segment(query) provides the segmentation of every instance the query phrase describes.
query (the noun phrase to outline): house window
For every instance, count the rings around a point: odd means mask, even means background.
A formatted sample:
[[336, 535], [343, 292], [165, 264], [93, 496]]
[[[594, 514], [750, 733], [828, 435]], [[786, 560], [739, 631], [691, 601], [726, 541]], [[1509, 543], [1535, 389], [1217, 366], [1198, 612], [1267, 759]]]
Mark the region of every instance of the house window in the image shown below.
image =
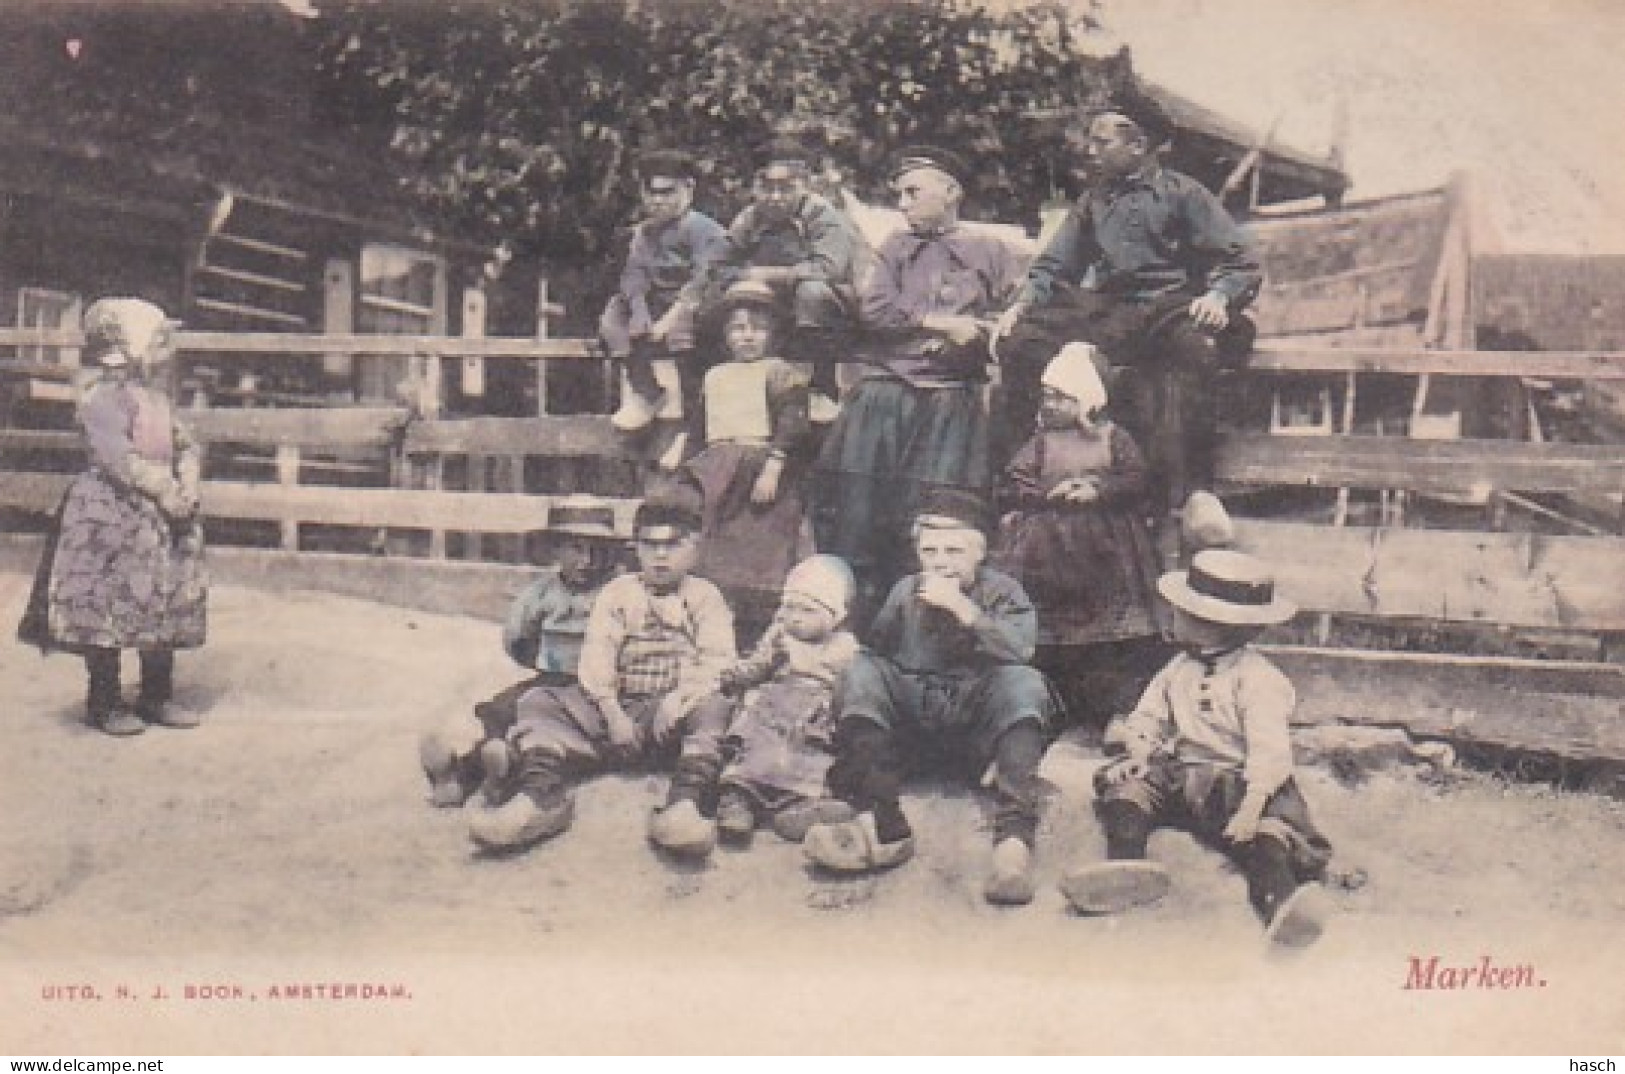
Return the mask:
[[[445, 261], [425, 252], [390, 244], [374, 243], [363, 246], [360, 259], [359, 304], [356, 329], [362, 333], [433, 336], [446, 332], [447, 276]], [[368, 357], [359, 362], [359, 393], [364, 401], [399, 402], [403, 384], [410, 372], [411, 360], [401, 357]]]
[[434, 256], [404, 247], [382, 244], [368, 244], [362, 249], [360, 275], [361, 311], [359, 328], [362, 332], [388, 334], [433, 334], [445, 307], [443, 262]]
[[[56, 330], [77, 328], [82, 310], [82, 300], [79, 295], [42, 288], [22, 287], [18, 293], [17, 327]], [[23, 344], [18, 346], [18, 357], [23, 360], [74, 367], [79, 365], [80, 348], [46, 344]]]

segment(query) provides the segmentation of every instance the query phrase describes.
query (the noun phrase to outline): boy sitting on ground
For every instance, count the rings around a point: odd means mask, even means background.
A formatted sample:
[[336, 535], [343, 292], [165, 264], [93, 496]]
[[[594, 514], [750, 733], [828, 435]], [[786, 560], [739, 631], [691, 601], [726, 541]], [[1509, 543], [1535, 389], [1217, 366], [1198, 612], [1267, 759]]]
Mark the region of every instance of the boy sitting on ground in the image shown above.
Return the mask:
[[508, 774], [507, 752], [502, 740], [516, 722], [518, 699], [537, 686], [564, 686], [575, 682], [582, 643], [592, 605], [602, 587], [623, 568], [624, 540], [615, 533], [613, 509], [596, 501], [572, 501], [565, 498], [549, 507], [546, 538], [553, 547], [553, 568], [542, 571], [514, 600], [503, 626], [503, 646], [510, 659], [533, 674], [474, 707], [472, 712], [449, 726], [426, 733], [420, 741], [420, 761], [430, 784], [430, 801], [438, 807], [460, 807], [481, 784], [490, 795]]
[[508, 798], [497, 805], [478, 804], [470, 820], [470, 836], [477, 845], [491, 851], [516, 851], [564, 832], [573, 820], [572, 780], [601, 771], [628, 769], [668, 759], [693, 703], [717, 690], [720, 672], [736, 660], [732, 615], [714, 584], [690, 575], [696, 556], [700, 521], [697, 496], [651, 495], [639, 508], [634, 523], [639, 572], [619, 577], [606, 585], [594, 603], [585, 634], [575, 686], [536, 686], [518, 699], [518, 720], [505, 741], [518, 764]]
[[1289, 722], [1296, 700], [1291, 682], [1251, 644], [1265, 628], [1291, 619], [1295, 606], [1276, 595], [1272, 574], [1263, 562], [1241, 552], [1208, 549], [1193, 557], [1189, 570], [1163, 574], [1158, 588], [1176, 611], [1174, 632], [1184, 649], [1152, 680], [1135, 710], [1107, 729], [1106, 746], [1121, 755], [1096, 774], [1097, 811], [1105, 833], [1108, 862], [1070, 871], [1061, 882], [1063, 893], [1078, 913], [1111, 913], [1159, 901], [1171, 886], [1167, 871], [1146, 859], [1148, 838], [1157, 828], [1180, 827], [1227, 855], [1246, 876], [1250, 903], [1267, 927], [1268, 939], [1285, 946], [1305, 946], [1319, 937], [1324, 923], [1314, 892], [1330, 858], [1331, 846], [1312, 823], [1307, 805], [1294, 782]]
[[995, 801], [992, 867], [983, 896], [994, 904], [1024, 904], [1033, 898], [1032, 853], [1042, 805], [1042, 783], [1036, 773], [1046, 747], [1046, 730], [1054, 716], [1053, 696], [1043, 675], [1028, 665], [1035, 651], [1037, 627], [1032, 603], [1015, 579], [985, 567], [988, 506], [972, 493], [946, 487], [927, 493], [914, 523], [915, 547], [922, 570], [897, 582], [873, 623], [866, 648], [852, 661], [837, 692], [837, 759], [826, 780], [833, 795], [853, 807], [856, 820], [813, 825], [804, 841], [804, 853], [815, 865], [839, 873], [863, 873], [896, 866], [913, 856], [914, 836], [899, 801], [905, 771], [923, 757], [945, 757], [972, 779], [992, 767]]
[[[722, 674], [722, 691], [700, 703], [692, 718], [694, 730], [683, 746], [664, 819], [663, 843], [698, 855], [710, 851], [717, 835], [734, 844], [747, 843], [760, 821], [766, 820], [782, 838], [799, 843], [814, 821], [851, 819], [852, 813], [844, 804], [824, 796], [825, 779], [834, 757], [833, 687], [859, 650], [855, 637], [841, 628], [856, 587], [849, 566], [834, 556], [812, 556], [794, 567], [786, 578], [779, 612], [750, 656]], [[720, 794], [715, 823], [704, 815], [708, 799], [718, 795], [720, 771]], [[714, 752], [701, 752], [716, 743], [724, 744], [729, 760]]]

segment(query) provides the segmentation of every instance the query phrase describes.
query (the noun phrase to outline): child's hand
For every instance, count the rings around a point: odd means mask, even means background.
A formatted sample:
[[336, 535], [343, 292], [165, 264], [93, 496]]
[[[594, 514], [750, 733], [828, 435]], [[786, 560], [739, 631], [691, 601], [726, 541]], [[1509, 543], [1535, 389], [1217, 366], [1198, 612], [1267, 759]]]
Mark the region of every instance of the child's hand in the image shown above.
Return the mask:
[[602, 714], [604, 718], [606, 735], [613, 750], [618, 754], [629, 755], [636, 751], [638, 744], [637, 727], [618, 703], [601, 704]]
[[920, 583], [917, 594], [921, 602], [952, 614], [968, 627], [980, 614], [980, 607], [965, 594], [957, 580], [949, 577], [928, 575]]
[[667, 741], [677, 733], [687, 710], [687, 698], [680, 692], [674, 691], [663, 698], [658, 706], [654, 717], [652, 729], [653, 737], [657, 742]]
[[1082, 477], [1066, 478], [1053, 487], [1047, 495], [1047, 499], [1082, 504], [1092, 503], [1099, 498], [1099, 486], [1095, 479]]
[[751, 500], [754, 505], [761, 506], [771, 505], [776, 499], [784, 465], [783, 457], [771, 455], [765, 461], [751, 491]]
[[647, 333], [649, 339], [657, 343], [665, 341], [668, 336], [676, 326], [681, 308], [681, 304], [676, 304], [649, 327]]
[[1102, 772], [1102, 777], [1108, 785], [1115, 785], [1130, 779], [1144, 779], [1149, 773], [1149, 760], [1143, 757], [1131, 755], [1112, 761]]
[[687, 448], [688, 438], [687, 431], [678, 433], [671, 444], [658, 460], [657, 465], [662, 472], [669, 473], [675, 472], [681, 465]]
[[931, 314], [922, 319], [922, 325], [926, 330], [938, 333], [954, 345], [960, 347], [968, 346], [982, 336], [987, 323], [973, 316], [950, 314]]
[[1223, 837], [1229, 841], [1239, 843], [1249, 842], [1256, 836], [1266, 802], [1265, 798], [1248, 793], [1244, 798], [1236, 813], [1224, 830]]

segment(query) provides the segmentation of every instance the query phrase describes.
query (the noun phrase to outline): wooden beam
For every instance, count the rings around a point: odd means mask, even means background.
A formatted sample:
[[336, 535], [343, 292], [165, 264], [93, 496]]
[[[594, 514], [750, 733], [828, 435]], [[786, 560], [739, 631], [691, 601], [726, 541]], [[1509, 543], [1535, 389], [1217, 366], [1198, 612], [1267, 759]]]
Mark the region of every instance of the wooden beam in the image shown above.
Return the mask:
[[1625, 539], [1427, 530], [1354, 528], [1336, 529], [1316, 525], [1245, 520], [1236, 522], [1238, 546], [1263, 557], [1275, 567], [1281, 590], [1308, 612], [1498, 624], [1507, 626], [1586, 631], [1625, 629]]
[[1535, 377], [1555, 379], [1625, 380], [1625, 352], [1501, 351], [1445, 350], [1387, 347], [1313, 347], [1264, 341], [1259, 344], [1248, 360], [1245, 372], [1282, 373], [1306, 372], [1323, 373], [1387, 373], [1413, 375], [1431, 373], [1466, 375]]
[[531, 455], [557, 457], [596, 457], [634, 459], [638, 457], [629, 446], [628, 438], [616, 432], [605, 416], [577, 415], [530, 418], [503, 418], [487, 417], [452, 420], [414, 422], [407, 429], [403, 450], [408, 454], [448, 454]]
[[1239, 484], [1398, 489], [1435, 494], [1465, 493], [1485, 495], [1498, 491], [1618, 494], [1625, 485], [1625, 456], [1617, 446], [1507, 441], [1441, 441], [1359, 436], [1296, 438], [1238, 433], [1222, 436], [1217, 453], [1217, 472], [1222, 480]]
[[[264, 483], [205, 481], [200, 492], [206, 517], [275, 522], [484, 533], [519, 534], [545, 529], [549, 504], [558, 497], [505, 493], [484, 493], [320, 486], [286, 486]], [[53, 510], [74, 475], [0, 472], [0, 505], [44, 513]], [[606, 497], [600, 501], [615, 510], [617, 531], [630, 535], [637, 499]]]
[[[219, 481], [205, 483], [201, 494], [205, 512], [209, 517], [303, 522], [310, 524], [341, 525], [481, 533], [524, 533], [545, 529], [551, 497], [535, 495], [300, 486], [290, 487]], [[616, 510], [618, 531], [629, 534], [636, 500], [605, 497], [603, 502]]]
[[0, 429], [0, 455], [9, 456], [15, 453], [44, 452], [83, 452], [84, 440], [80, 432], [65, 430]]
[[183, 410], [177, 416], [201, 441], [261, 445], [298, 444], [309, 448], [332, 447], [382, 447], [391, 445], [398, 431], [409, 419], [405, 408], [385, 407], [353, 407], [349, 408], [266, 409], [262, 408]]
[[[351, 354], [389, 356], [410, 356], [431, 352], [445, 358], [471, 357], [521, 359], [602, 359], [597, 342], [585, 339], [538, 339], [522, 337], [489, 337], [477, 340], [439, 335], [423, 336], [372, 334], [368, 333], [322, 334], [287, 332], [183, 332], [177, 333], [177, 346], [184, 356], [189, 352], [209, 352], [216, 355], [247, 354], [267, 355], [290, 354]], [[76, 330], [24, 329], [0, 327], [0, 347], [23, 345], [52, 346], [80, 346], [84, 337]]]

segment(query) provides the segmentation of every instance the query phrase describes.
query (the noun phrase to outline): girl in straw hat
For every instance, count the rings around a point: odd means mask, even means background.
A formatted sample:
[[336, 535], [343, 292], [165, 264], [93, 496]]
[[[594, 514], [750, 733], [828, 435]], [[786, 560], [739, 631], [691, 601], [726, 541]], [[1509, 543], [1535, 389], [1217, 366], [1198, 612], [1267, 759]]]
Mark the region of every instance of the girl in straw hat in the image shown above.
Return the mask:
[[992, 562], [1020, 581], [1038, 609], [1042, 645], [1074, 647], [1156, 636], [1159, 632], [1155, 589], [1157, 570], [1154, 548], [1145, 521], [1146, 470], [1140, 452], [1127, 432], [1103, 416], [1107, 400], [1091, 344], [1076, 343], [1065, 346], [1045, 369], [1039, 428], [1014, 458], [998, 486], [1000, 505], [1005, 512]]
[[1230, 857], [1246, 878], [1250, 902], [1275, 943], [1300, 947], [1318, 938], [1322, 926], [1314, 882], [1322, 879], [1332, 848], [1315, 826], [1294, 779], [1289, 724], [1296, 703], [1292, 683], [1250, 643], [1267, 627], [1290, 620], [1296, 608], [1277, 594], [1267, 565], [1241, 552], [1208, 549], [1194, 556], [1189, 570], [1163, 574], [1158, 588], [1175, 610], [1174, 635], [1184, 648], [1152, 681], [1134, 711], [1107, 728], [1106, 747], [1120, 756], [1096, 774], [1097, 810], [1105, 834], [1108, 862], [1070, 871], [1060, 885], [1069, 902], [1081, 913], [1108, 913], [1158, 901], [1170, 887], [1166, 870], [1146, 858], [1148, 837], [1156, 828], [1180, 827]]
[[[83, 316], [85, 358], [94, 365], [77, 410], [91, 465], [69, 486], [18, 635], [46, 650], [61, 649], [83, 654], [89, 678], [87, 715], [90, 725], [111, 735], [134, 735], [152, 726], [195, 728], [198, 716], [172, 702], [174, 650], [201, 647], [206, 635], [206, 588], [199, 506], [200, 451], [177, 419], [166, 388], [175, 351], [173, 323], [157, 305], [136, 298], [105, 298], [92, 303]], [[133, 708], [123, 703], [120, 686], [120, 658], [124, 648], [140, 651], [141, 692]]]

